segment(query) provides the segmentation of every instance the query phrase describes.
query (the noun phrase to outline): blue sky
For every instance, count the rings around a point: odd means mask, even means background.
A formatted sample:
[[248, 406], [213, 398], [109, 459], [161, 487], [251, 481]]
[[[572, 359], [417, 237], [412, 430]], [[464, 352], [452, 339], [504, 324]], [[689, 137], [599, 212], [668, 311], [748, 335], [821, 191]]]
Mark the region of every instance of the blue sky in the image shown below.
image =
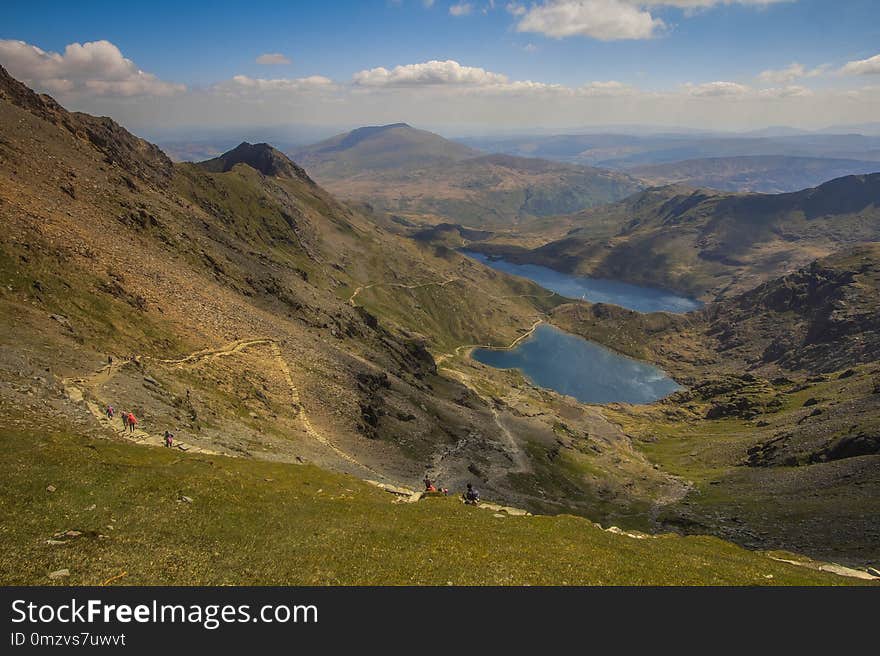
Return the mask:
[[[0, 47], [0, 63], [33, 86], [42, 87], [79, 108], [119, 113], [138, 123], [148, 119], [149, 112], [133, 110], [135, 95], [143, 105], [164, 104], [164, 121], [176, 105], [180, 124], [195, 119], [199, 97], [206, 112], [208, 90], [224, 87], [229, 111], [212, 111], [211, 122], [241, 122], [241, 97], [233, 101], [225, 82], [235, 79], [302, 80], [318, 76], [334, 83], [335, 100], [328, 100], [328, 86], [308, 105], [301, 83], [274, 87], [249, 85], [248, 92], [299, 111], [295, 118], [315, 122], [322, 114], [339, 123], [357, 122], [355, 113], [338, 110], [341, 103], [355, 109], [348, 88], [359, 71], [421, 65], [438, 59], [503, 77], [509, 82], [532, 82], [547, 86], [531, 91], [546, 94], [551, 84], [575, 90], [589, 84], [612, 82], [641, 93], [664, 93], [665, 111], [654, 116], [645, 97], [641, 97], [642, 114], [626, 115], [631, 120], [670, 122], [681, 111], [682, 119], [697, 124], [712, 120], [708, 109], [673, 109], [670, 94], [693, 94], [701, 85], [723, 82], [738, 86], [706, 88], [705, 96], [738, 94], [743, 101], [787, 95], [766, 117], [767, 125], [792, 114], [792, 125], [809, 121], [807, 95], [863, 93], [873, 102], [873, 88], [880, 84], [880, 61], [870, 62], [880, 51], [880, 24], [876, 0], [541, 0], [537, 2], [387, 0], [352, 2], [174, 2], [124, 3], [100, 1], [78, 2], [5, 2], [0, 39], [38, 47], [44, 62], [19, 49]], [[417, 69], [414, 78], [371, 79], [371, 88], [417, 115], [401, 117], [435, 124], [439, 118], [421, 106], [437, 103], [439, 87], [447, 87], [441, 103], [450, 107], [452, 86], [487, 89], [489, 84], [474, 77], [463, 85]], [[138, 84], [123, 86], [101, 82], [122, 78], [96, 69], [98, 59], [113, 67], [107, 56], [93, 57], [89, 65], [58, 64], [48, 73], [47, 53], [63, 53], [69, 44], [108, 41], [136, 68], [169, 85], [152, 94], [143, 76]], [[535, 117], [536, 124], [605, 121], [615, 113], [596, 101], [576, 103], [567, 99], [568, 112]], [[458, 92], [453, 114], [476, 124], [493, 120], [484, 94], [479, 103]], [[836, 99], [841, 120], [865, 119], [870, 107]], [[763, 71], [783, 70], [795, 62], [803, 68], [769, 82], [758, 77]], [[255, 62], [265, 53], [283, 54], [291, 63], [267, 66]], [[252, 112], [255, 120], [278, 124], [284, 120], [263, 109]], [[782, 88], [800, 89], [802, 111], [789, 111], [796, 93]], [[855, 74], [841, 74], [848, 62], [867, 62]], [[89, 74], [97, 76], [89, 94], [83, 92]], [[747, 124], [758, 125], [760, 117], [750, 108]], [[830, 105], [814, 119], [835, 116]], [[499, 113], [511, 103], [496, 99]], [[369, 116], [379, 115], [374, 97]], [[464, 8], [452, 16], [453, 5]], [[542, 104], [530, 96], [531, 107]]]

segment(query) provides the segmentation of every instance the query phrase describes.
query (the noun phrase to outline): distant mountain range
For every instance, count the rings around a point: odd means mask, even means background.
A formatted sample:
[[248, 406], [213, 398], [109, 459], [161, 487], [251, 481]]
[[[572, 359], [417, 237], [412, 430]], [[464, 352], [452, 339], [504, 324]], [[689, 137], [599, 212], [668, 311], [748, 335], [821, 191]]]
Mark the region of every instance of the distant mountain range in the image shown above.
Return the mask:
[[670, 163], [636, 166], [628, 171], [652, 185], [677, 184], [731, 191], [747, 191], [769, 193], [789, 192], [815, 186], [832, 179], [848, 175], [870, 173], [880, 171], [880, 161], [867, 161], [827, 158], [766, 155], [717, 158], [703, 158]]
[[460, 139], [461, 143], [474, 148], [520, 156], [536, 157], [573, 163], [625, 170], [638, 166], [695, 159], [767, 155], [801, 157], [821, 157], [867, 161], [880, 161], [880, 136], [866, 136], [859, 134], [820, 134], [816, 133], [779, 135], [777, 131], [773, 136], [756, 135], [682, 134], [638, 135], [600, 133], [496, 138], [492, 137]]
[[485, 155], [474, 149], [402, 123], [389, 125], [361, 128], [289, 153], [318, 182], [341, 197], [365, 201], [383, 210], [401, 215], [408, 220], [428, 224], [450, 222], [467, 224], [476, 227], [513, 225], [531, 218], [571, 212], [624, 198], [644, 186], [628, 174], [560, 162], [506, 155]]

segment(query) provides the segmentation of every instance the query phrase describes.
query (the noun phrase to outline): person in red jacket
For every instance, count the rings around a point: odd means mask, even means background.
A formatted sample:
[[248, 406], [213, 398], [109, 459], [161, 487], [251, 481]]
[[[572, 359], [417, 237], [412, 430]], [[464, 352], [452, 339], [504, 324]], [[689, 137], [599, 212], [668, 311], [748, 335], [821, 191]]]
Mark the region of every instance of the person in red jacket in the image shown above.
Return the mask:
[[127, 422], [129, 429], [130, 433], [133, 433], [138, 422], [138, 421], [131, 411], [127, 416]]

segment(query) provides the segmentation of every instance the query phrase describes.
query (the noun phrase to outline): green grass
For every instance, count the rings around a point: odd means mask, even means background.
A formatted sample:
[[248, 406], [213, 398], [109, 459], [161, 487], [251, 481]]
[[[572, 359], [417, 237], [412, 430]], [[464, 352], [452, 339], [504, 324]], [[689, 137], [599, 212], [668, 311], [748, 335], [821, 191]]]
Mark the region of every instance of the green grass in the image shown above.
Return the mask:
[[[569, 516], [498, 517], [492, 512], [464, 506], [453, 498], [429, 499], [416, 504], [394, 504], [392, 496], [357, 480], [309, 466], [191, 455], [59, 432], [1, 432], [0, 438], [0, 581], [5, 584], [48, 584], [47, 572], [69, 567], [69, 584], [98, 584], [122, 573], [117, 584], [847, 584], [850, 580], [784, 564], [714, 538], [666, 536], [650, 540], [637, 540], [604, 532], [585, 520]], [[84, 532], [66, 545], [48, 545], [45, 540], [66, 529]], [[192, 503], [177, 501], [182, 494], [192, 499]]]

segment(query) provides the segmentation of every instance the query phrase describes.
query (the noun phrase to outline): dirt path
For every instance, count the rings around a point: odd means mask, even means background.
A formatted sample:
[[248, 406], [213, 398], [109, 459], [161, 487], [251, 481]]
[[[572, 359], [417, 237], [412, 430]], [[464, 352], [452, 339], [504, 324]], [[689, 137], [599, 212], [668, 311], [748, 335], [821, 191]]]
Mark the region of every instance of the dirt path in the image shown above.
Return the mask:
[[434, 282], [415, 284], [393, 283], [382, 283], [384, 282], [373, 283], [357, 287], [348, 300], [348, 302], [351, 306], [356, 307], [355, 298], [364, 290], [381, 286], [393, 287], [405, 289], [414, 289], [432, 286], [444, 287], [453, 282], [460, 280], [462, 279], [457, 276], [448, 279], [442, 282]]
[[[494, 422], [500, 431], [508, 448], [508, 453], [516, 469], [504, 473], [529, 473], [533, 471], [530, 461], [512, 433], [503, 422], [494, 400], [482, 394], [472, 382], [467, 374], [448, 368], [443, 368], [443, 370], [458, 380], [480, 398], [489, 408], [493, 416]], [[444, 457], [453, 454], [454, 450], [444, 454]]]
[[[304, 408], [289, 367], [277, 342], [269, 338], [251, 338], [237, 340], [223, 347], [215, 349], [202, 349], [184, 357], [173, 359], [158, 358], [150, 356], [139, 356], [132, 360], [121, 360], [105, 365], [90, 376], [64, 379], [62, 383], [68, 398], [75, 402], [83, 402], [94, 417], [125, 439], [152, 446], [164, 446], [164, 437], [139, 428], [129, 431], [122, 423], [121, 417], [110, 420], [106, 414], [107, 403], [99, 397], [97, 390], [112, 379], [122, 368], [144, 361], [152, 361], [180, 368], [205, 360], [211, 360], [235, 354], [256, 346], [268, 346], [273, 353], [277, 369], [288, 386], [292, 400], [298, 410], [298, 417], [307, 435], [332, 451], [345, 461], [384, 479], [387, 477], [355, 459], [314, 428]], [[221, 454], [219, 452], [175, 440], [175, 448], [196, 453]]]
[[470, 350], [476, 348], [483, 348], [497, 350], [510, 350], [516, 347], [522, 341], [532, 335], [539, 325], [543, 323], [545, 319], [537, 319], [530, 327], [527, 331], [512, 341], [509, 345], [500, 347], [489, 344], [479, 344], [463, 345], [456, 347], [452, 353], [440, 354], [435, 357], [435, 362], [438, 367], [448, 359], [461, 355], [462, 350]]

